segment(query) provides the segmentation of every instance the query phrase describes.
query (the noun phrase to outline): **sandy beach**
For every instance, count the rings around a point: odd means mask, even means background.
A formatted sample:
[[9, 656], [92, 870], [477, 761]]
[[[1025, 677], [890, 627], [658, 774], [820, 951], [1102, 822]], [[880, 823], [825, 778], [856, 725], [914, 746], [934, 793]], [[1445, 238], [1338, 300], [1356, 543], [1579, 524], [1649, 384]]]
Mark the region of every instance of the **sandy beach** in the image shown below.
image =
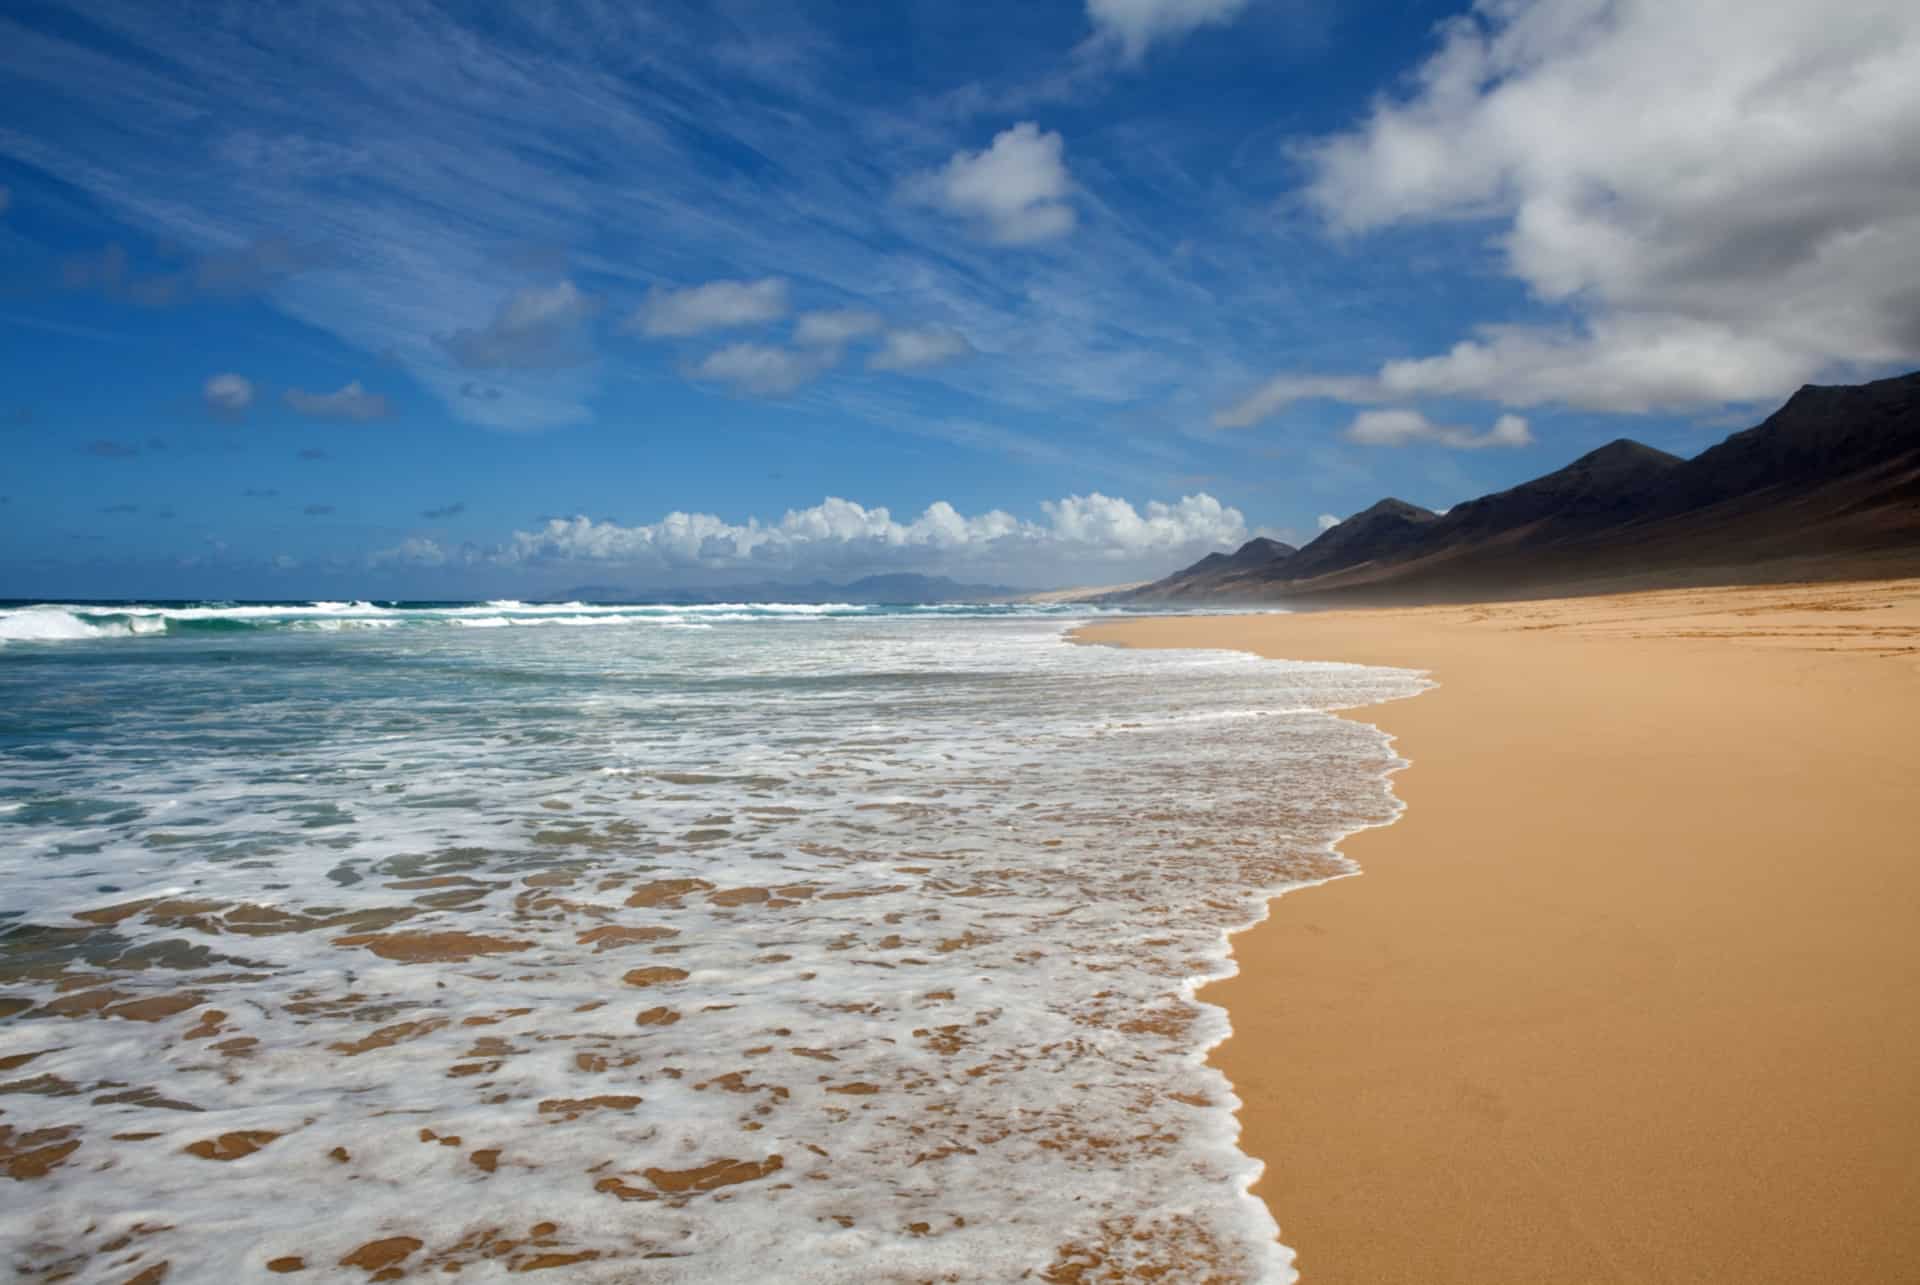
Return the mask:
[[1487, 606], [1131, 621], [1085, 628], [1084, 641], [1154, 647], [1229, 647], [1275, 657], [1421, 667], [1442, 685], [1420, 697], [1353, 713], [1393, 734], [1412, 766], [1395, 779], [1408, 810], [1396, 825], [1355, 835], [1343, 846], [1365, 873], [1279, 899], [1266, 922], [1234, 939], [1241, 975], [1204, 993], [1229, 1009], [1236, 1035], [1215, 1054], [1243, 1100], [1243, 1146], [1268, 1164], [1261, 1187], [1307, 1282], [1886, 1282], [1920, 1280], [1920, 846], [1913, 811], [1920, 789], [1911, 733], [1920, 715], [1920, 580], [1678, 591]]

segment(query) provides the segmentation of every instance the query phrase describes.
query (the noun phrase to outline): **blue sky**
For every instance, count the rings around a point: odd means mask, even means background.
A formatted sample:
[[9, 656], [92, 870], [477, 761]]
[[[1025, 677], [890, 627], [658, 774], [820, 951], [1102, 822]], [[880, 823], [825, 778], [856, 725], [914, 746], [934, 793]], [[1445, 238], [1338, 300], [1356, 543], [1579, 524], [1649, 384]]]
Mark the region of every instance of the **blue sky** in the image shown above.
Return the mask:
[[1596, 0], [1335, 3], [1331, 0], [1068, 0], [998, 4], [165, 5], [9, 5], [0, 34], [0, 596], [461, 596], [550, 593], [580, 583], [668, 586], [923, 571], [1020, 584], [1107, 583], [1159, 573], [1260, 532], [1298, 541], [1387, 493], [1437, 507], [1538, 474], [1621, 434], [1687, 454], [1758, 418], [1801, 381], [1862, 377], [1920, 363], [1920, 17], [1893, 0], [1652, 5]]

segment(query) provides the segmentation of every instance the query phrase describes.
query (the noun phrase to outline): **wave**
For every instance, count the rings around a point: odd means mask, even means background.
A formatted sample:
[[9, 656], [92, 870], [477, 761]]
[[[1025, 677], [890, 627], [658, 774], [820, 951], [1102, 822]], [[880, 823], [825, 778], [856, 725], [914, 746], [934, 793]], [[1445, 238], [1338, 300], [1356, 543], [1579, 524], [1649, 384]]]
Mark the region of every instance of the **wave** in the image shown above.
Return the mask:
[[535, 626], [578, 627], [617, 626], [698, 629], [743, 622], [818, 622], [838, 619], [901, 616], [940, 619], [972, 617], [1029, 617], [1053, 620], [1129, 613], [1128, 609], [1084, 604], [954, 603], [907, 605], [742, 602], [629, 604], [541, 603], [501, 598], [482, 603], [415, 603], [360, 600], [287, 603], [182, 602], [150, 603], [22, 603], [0, 607], [0, 645], [283, 630], [338, 632], [428, 627], [495, 629]]
[[339, 632], [434, 626], [480, 629], [539, 626], [566, 627], [645, 626], [701, 630], [714, 621], [813, 619], [865, 610], [841, 605], [746, 604], [607, 606], [578, 603], [536, 604], [502, 600], [482, 605], [426, 607], [392, 607], [363, 601], [260, 605], [205, 604], [188, 606], [47, 604], [0, 608], [0, 644], [46, 644], [162, 636], [201, 636], [279, 630]]

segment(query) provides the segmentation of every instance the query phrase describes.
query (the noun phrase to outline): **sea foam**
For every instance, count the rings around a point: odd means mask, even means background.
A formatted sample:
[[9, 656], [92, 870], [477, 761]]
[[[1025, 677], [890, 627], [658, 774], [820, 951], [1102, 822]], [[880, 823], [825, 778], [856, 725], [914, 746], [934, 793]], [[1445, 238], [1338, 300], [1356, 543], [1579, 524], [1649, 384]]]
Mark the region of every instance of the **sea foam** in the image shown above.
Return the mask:
[[[711, 629], [386, 628], [363, 634], [272, 629], [121, 651], [124, 668], [57, 646], [0, 660], [0, 705], [14, 722], [0, 766], [0, 869], [10, 889], [0, 948], [8, 1155], [38, 1155], [0, 1213], [13, 1271], [117, 1281], [165, 1261], [177, 1279], [270, 1280], [267, 1263], [358, 1267], [387, 1255], [405, 1271], [485, 1279], [541, 1265], [580, 1280], [976, 1281], [1163, 1273], [1167, 1279], [1289, 1280], [1291, 1263], [1265, 1207], [1245, 1193], [1258, 1166], [1237, 1149], [1231, 1088], [1203, 1059], [1228, 1026], [1193, 990], [1230, 969], [1225, 935], [1259, 917], [1266, 895], [1347, 870], [1332, 841], [1393, 814], [1385, 737], [1329, 711], [1418, 691], [1406, 671], [1064, 646], [1059, 616], [949, 619], [954, 613], [759, 616], [748, 604], [652, 611]], [[604, 619], [575, 604], [539, 614], [498, 602], [443, 621]], [[289, 621], [383, 620], [369, 604], [328, 604]]]

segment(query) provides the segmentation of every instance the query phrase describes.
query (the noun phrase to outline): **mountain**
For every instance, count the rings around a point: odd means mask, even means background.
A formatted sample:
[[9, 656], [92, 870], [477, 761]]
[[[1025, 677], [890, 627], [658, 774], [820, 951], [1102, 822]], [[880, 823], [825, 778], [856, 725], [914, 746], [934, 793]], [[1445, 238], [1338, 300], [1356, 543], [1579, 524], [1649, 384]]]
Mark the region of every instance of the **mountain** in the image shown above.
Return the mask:
[[1437, 514], [1390, 498], [1332, 527], [1291, 557], [1226, 577], [1207, 559], [1117, 601], [1435, 601], [1828, 576], [1920, 573], [1920, 372], [1861, 385], [1804, 387], [1766, 421], [1686, 460], [1629, 439], [1615, 440], [1550, 474]]
[[1383, 561], [1415, 547], [1439, 516], [1432, 511], [1396, 498], [1387, 498], [1331, 527], [1302, 549], [1287, 571], [1292, 579], [1307, 579], [1348, 567]]
[[1750, 497], [1805, 490], [1813, 483], [1838, 483], [1882, 473], [1894, 474], [1920, 450], [1920, 371], [1906, 376], [1855, 386], [1805, 386], [1760, 426], [1734, 434], [1686, 464], [1664, 511], [1681, 512]]
[[1526, 538], [1545, 540], [1604, 528], [1637, 516], [1671, 473], [1686, 463], [1679, 457], [1623, 437], [1605, 445], [1557, 471], [1504, 491], [1454, 506], [1431, 534], [1436, 540], [1453, 544], [1496, 539], [1517, 532], [1526, 532]]
[[1264, 582], [1261, 578], [1273, 574], [1281, 566], [1288, 565], [1298, 552], [1293, 546], [1265, 537], [1255, 537], [1231, 554], [1212, 552], [1190, 566], [1162, 580], [1112, 597], [1129, 600], [1175, 601], [1189, 598], [1218, 599], [1234, 596], [1243, 581]]
[[844, 584], [820, 581], [804, 584], [755, 583], [715, 587], [636, 589], [610, 585], [583, 585], [559, 591], [552, 600], [603, 603], [644, 603], [695, 604], [721, 602], [815, 603], [840, 602], [873, 605], [915, 605], [951, 602], [995, 602], [1019, 598], [1025, 591], [1007, 586], [961, 583], [948, 577], [906, 573], [872, 575]]

